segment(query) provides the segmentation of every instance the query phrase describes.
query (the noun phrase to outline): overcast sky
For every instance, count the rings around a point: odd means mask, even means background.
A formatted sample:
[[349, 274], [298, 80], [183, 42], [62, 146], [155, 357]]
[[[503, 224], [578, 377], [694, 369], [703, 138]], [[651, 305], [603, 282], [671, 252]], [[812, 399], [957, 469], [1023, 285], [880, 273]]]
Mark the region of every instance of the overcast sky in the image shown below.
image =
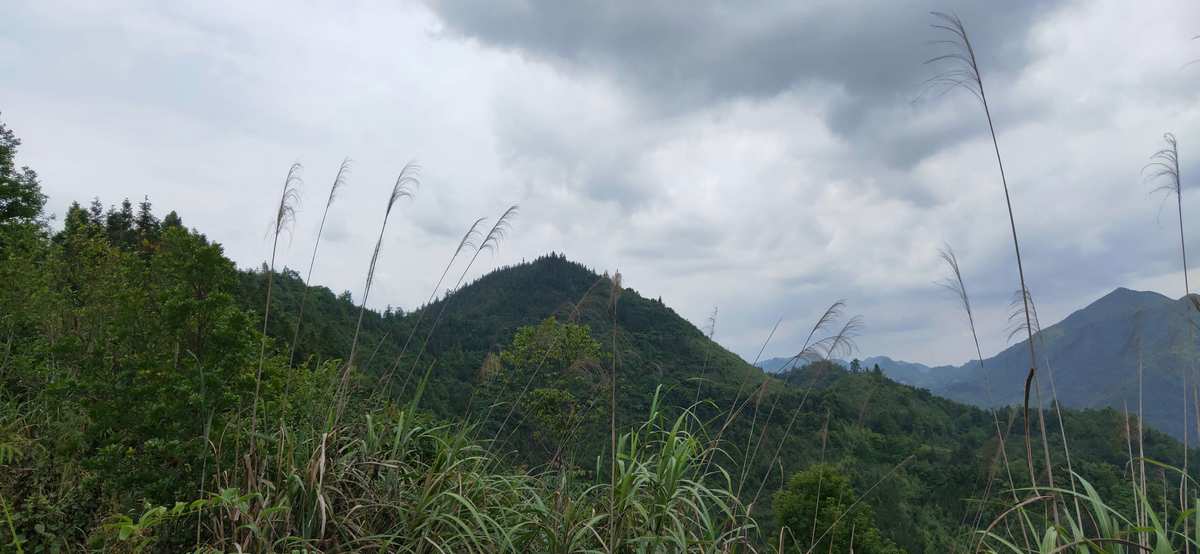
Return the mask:
[[[843, 297], [866, 321], [861, 352], [929, 363], [962, 363], [975, 354], [956, 303], [932, 284], [945, 274], [936, 252], [947, 241], [957, 250], [979, 317], [985, 356], [1005, 347], [1008, 297], [1018, 288], [1003, 195], [982, 110], [969, 94], [921, 95], [923, 82], [934, 73], [930, 10], [954, 10], [963, 18], [977, 49], [1007, 167], [1029, 284], [1046, 325], [1120, 285], [1181, 296], [1176, 219], [1138, 174], [1166, 130], [1178, 134], [1186, 189], [1200, 170], [1200, 64], [1184, 66], [1200, 54], [1200, 3], [1189, 1], [971, 2], [624, 2], [537, 0], [451, 1], [435, 2], [197, 2], [191, 7], [158, 2], [9, 2], [0, 29], [0, 112], [24, 143], [19, 160], [39, 171], [53, 213], [98, 195], [106, 205], [144, 196], [219, 242], [242, 268], [269, 257], [268, 221], [288, 164], [302, 162], [304, 202], [280, 263], [305, 268], [330, 181], [344, 155], [355, 160], [348, 184], [334, 206], [314, 282], [358, 295], [390, 183], [406, 161], [419, 160], [424, 184], [414, 200], [399, 207], [388, 230], [371, 304], [416, 307], [426, 296], [469, 222], [519, 202], [521, 214], [498, 254], [482, 256], [478, 272], [556, 250], [597, 270], [621, 270], [627, 285], [667, 303], [700, 327], [717, 307], [716, 340], [752, 359], [778, 317], [784, 320], [766, 355], [790, 355], [826, 304]], [[1185, 214], [1200, 211], [1199, 192], [1185, 191]], [[1193, 218], [1189, 239], [1200, 237], [1200, 218]]]

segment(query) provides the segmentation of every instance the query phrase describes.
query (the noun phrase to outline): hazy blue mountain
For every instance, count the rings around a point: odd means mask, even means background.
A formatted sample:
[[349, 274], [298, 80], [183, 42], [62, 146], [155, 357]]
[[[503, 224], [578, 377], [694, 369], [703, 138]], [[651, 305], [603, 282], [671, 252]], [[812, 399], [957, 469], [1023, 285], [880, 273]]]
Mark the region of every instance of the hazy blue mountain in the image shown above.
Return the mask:
[[878, 365], [883, 373], [893, 380], [912, 386], [931, 389], [940, 384], [958, 375], [959, 368], [952, 366], [939, 366], [933, 367], [920, 363], [895, 360], [886, 356], [873, 356], [861, 360], [862, 366], [869, 369]]
[[[874, 356], [859, 359], [863, 370], [869, 370], [878, 365], [883, 373], [893, 380], [908, 385], [923, 388], [932, 388], [952, 378], [959, 369], [953, 366], [942, 366], [932, 367], [919, 363], [895, 360], [886, 356]], [[786, 364], [792, 359], [785, 357], [779, 357], [760, 361], [757, 366], [769, 373], [780, 373], [786, 369]], [[843, 367], [850, 367], [850, 362], [845, 360], [832, 360]]]
[[[1058, 399], [1067, 407], [1137, 409], [1139, 358], [1143, 368], [1144, 413], [1147, 423], [1179, 437], [1183, 433], [1184, 373], [1197, 368], [1198, 314], [1186, 299], [1173, 299], [1157, 293], [1119, 288], [1045, 329], [1035, 340], [1039, 381], [1043, 400], [1049, 405], [1052, 375]], [[983, 361], [983, 367], [975, 360], [958, 367], [929, 368], [921, 364], [878, 358], [882, 370], [897, 381], [929, 389], [940, 396], [982, 406], [1022, 404], [1030, 360], [1026, 341], [1022, 341]], [[1194, 428], [1194, 415], [1187, 421]]]
[[777, 357], [759, 361], [756, 365], [764, 371], [768, 373], [779, 373], [789, 368], [788, 365], [792, 360], [788, 357]]
[[[1041, 395], [1048, 407], [1051, 397], [1051, 369], [1058, 398], [1065, 406], [1080, 408], [1113, 408], [1135, 412], [1138, 404], [1138, 373], [1139, 351], [1143, 370], [1143, 410], [1148, 424], [1179, 437], [1183, 433], [1184, 372], [1200, 367], [1197, 346], [1200, 342], [1200, 316], [1186, 299], [1172, 299], [1158, 293], [1118, 288], [1053, 325], [1047, 326], [1035, 341]], [[1026, 341], [1021, 341], [980, 363], [976, 359], [958, 366], [931, 366], [879, 356], [860, 358], [864, 370], [878, 364], [882, 372], [897, 382], [922, 388], [951, 399], [980, 406], [1013, 405], [1023, 403], [1025, 378], [1029, 369], [1029, 354]], [[757, 364], [766, 372], [779, 373], [789, 358], [771, 358]], [[1196, 426], [1194, 412], [1188, 420], [1190, 429]], [[1036, 404], [1036, 393], [1031, 393], [1031, 404]], [[838, 360], [839, 365], [848, 366], [848, 362]]]

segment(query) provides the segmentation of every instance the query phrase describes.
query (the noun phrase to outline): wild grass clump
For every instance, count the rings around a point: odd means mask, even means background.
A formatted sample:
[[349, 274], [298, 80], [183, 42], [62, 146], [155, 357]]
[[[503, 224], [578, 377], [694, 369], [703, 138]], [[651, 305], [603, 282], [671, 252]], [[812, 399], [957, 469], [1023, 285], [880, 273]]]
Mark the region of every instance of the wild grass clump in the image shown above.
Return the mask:
[[744, 545], [756, 526], [732, 491], [730, 475], [721, 470], [701, 473], [706, 441], [693, 432], [700, 425], [690, 409], [668, 419], [656, 397], [645, 422], [619, 437], [613, 482], [582, 483], [570, 472], [525, 473], [510, 471], [480, 443], [472, 441], [470, 427], [435, 422], [417, 412], [416, 403], [370, 413], [356, 422], [325, 431], [318, 426], [281, 428], [270, 436], [272, 456], [265, 474], [273, 485], [253, 494], [231, 486], [199, 499], [170, 506], [152, 506], [136, 516], [117, 516], [105, 525], [104, 542], [112, 548], [146, 549], [168, 533], [180, 532], [194, 524], [205, 548], [219, 551], [462, 552], [729, 552]]
[[[1050, 554], [1064, 552], [1088, 552], [1110, 554], [1130, 554], [1140, 552], [1159, 554], [1174, 554], [1200, 548], [1200, 533], [1196, 532], [1197, 514], [1194, 510], [1173, 510], [1168, 501], [1155, 501], [1155, 495], [1160, 492], [1166, 495], [1166, 475], [1171, 474], [1190, 480], [1179, 468], [1147, 461], [1159, 470], [1163, 483], [1161, 490], [1135, 484], [1132, 514], [1106, 500], [1088, 480], [1077, 474], [1072, 479], [1080, 485], [1080, 491], [1051, 487], [1027, 488], [1017, 491], [1023, 499], [1003, 511], [983, 529], [978, 532], [979, 542], [977, 549], [988, 552], [1026, 554]], [[1061, 498], [1077, 501], [1084, 508], [1078, 512], [1064, 511], [1058, 523], [1045, 525], [1033, 511], [1040, 504], [1055, 502]], [[1014, 537], [1015, 529], [1037, 540], [1019, 547]], [[1200, 499], [1192, 498], [1192, 506]]]

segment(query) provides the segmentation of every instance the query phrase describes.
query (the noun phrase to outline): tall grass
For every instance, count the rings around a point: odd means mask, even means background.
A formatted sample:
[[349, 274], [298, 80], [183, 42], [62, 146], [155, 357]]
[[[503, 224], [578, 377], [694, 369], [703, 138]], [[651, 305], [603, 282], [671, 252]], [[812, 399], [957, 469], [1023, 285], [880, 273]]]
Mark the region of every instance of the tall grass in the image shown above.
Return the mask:
[[[856, 350], [854, 339], [862, 328], [862, 320], [860, 316], [853, 316], [846, 320], [837, 332], [815, 343], [820, 350], [816, 355], [821, 359], [829, 360], [839, 356], [848, 356]], [[810, 377], [810, 385], [806, 388], [802, 401], [793, 412], [772, 457], [768, 461], [767, 468], [768, 473], [771, 467], [781, 463], [781, 455], [785, 444], [799, 416], [816, 379], [817, 374]], [[755, 504], [761, 495], [767, 481], [767, 475], [764, 474], [755, 493], [750, 502], [751, 505]], [[764, 424], [764, 438], [766, 426]]]
[[[734, 397], [726, 414], [723, 422], [719, 428], [713, 440], [715, 445], [721, 441], [725, 433], [751, 402], [760, 398], [768, 380], [764, 378], [758, 387], [743, 400], [742, 393], [752, 374], [747, 373], [740, 381]], [[773, 326], [750, 365], [757, 368], [762, 356], [783, 321], [781, 316]], [[756, 422], [758, 406], [756, 402], [754, 420], [749, 437], [753, 438], [753, 427]], [[712, 459], [710, 458], [707, 463], [712, 464]]]
[[[1183, 444], [1182, 469], [1169, 466], [1146, 459], [1143, 408], [1144, 359], [1140, 331], [1141, 311], [1134, 313], [1134, 328], [1132, 343], [1137, 352], [1137, 455], [1134, 454], [1134, 429], [1130, 422], [1129, 407], [1125, 406], [1125, 432], [1130, 484], [1135, 501], [1132, 515], [1127, 517], [1105, 503], [1091, 486], [1081, 477], [1073, 474], [1072, 485], [1077, 480], [1085, 487], [1085, 492], [1055, 491], [1059, 494], [1072, 494], [1077, 500], [1076, 513], [1069, 530], [1059, 527], [1046, 529], [1040, 552], [1056, 552], [1074, 548], [1080, 551], [1173, 553], [1191, 551], [1194, 546], [1200, 548], [1200, 512], [1193, 507], [1200, 504], [1200, 499], [1193, 498], [1189, 490], [1193, 484], [1189, 473], [1188, 456], [1190, 393], [1196, 406], [1200, 406], [1200, 393], [1194, 384], [1189, 392], [1189, 374], [1194, 368], [1183, 368]], [[1177, 139], [1172, 133], [1164, 133], [1165, 146], [1154, 153], [1142, 170], [1144, 180], [1156, 185], [1151, 194], [1164, 193], [1164, 202], [1174, 196], [1178, 217], [1179, 243], [1185, 295], [1191, 306], [1200, 312], [1200, 299], [1191, 294], [1182, 208], [1182, 190]], [[1151, 502], [1146, 467], [1147, 463], [1157, 466], [1162, 480], [1162, 518], [1158, 516]], [[1166, 476], [1167, 472], [1179, 474], [1178, 505], [1174, 522], [1170, 521], [1171, 515]], [[1090, 511], [1088, 520], [1096, 530], [1091, 534], [1084, 534], [1085, 522], [1079, 512], [1078, 499], [1086, 498]], [[1021, 513], [1023, 506], [1015, 506], [1005, 513]], [[1189, 340], [1194, 341], [1194, 325], [1189, 325]], [[1200, 430], [1200, 411], [1198, 409], [1196, 427]], [[1001, 539], [989, 534], [988, 538], [1003, 544]]]
[[[470, 440], [471, 426], [435, 423], [418, 414], [419, 395], [404, 408], [371, 412], [354, 422], [327, 429], [318, 421], [277, 430], [270, 438], [282, 444], [270, 467], [262, 468], [272, 486], [250, 494], [230, 485], [209, 496], [171, 506], [148, 506], [143, 513], [112, 518], [102, 531], [106, 549], [147, 549], [171, 533], [185, 519], [199, 515], [207, 538], [201, 551], [271, 552], [279, 551], [524, 553], [629, 552], [753, 552], [745, 537], [758, 527], [732, 492], [731, 476], [719, 468], [708, 472], [702, 464], [708, 443], [692, 407], [668, 419], [658, 389], [644, 421], [617, 437], [614, 470], [608, 482], [578, 483], [570, 472], [527, 473], [509, 470], [481, 444]], [[327, 378], [337, 380], [337, 366], [328, 365]]]
[[[270, 263], [267, 274], [267, 286], [263, 317], [263, 326], [258, 364], [256, 372], [254, 393], [251, 412], [251, 429], [257, 429], [258, 409], [263, 367], [266, 355], [273, 280], [277, 249], [280, 236], [287, 226], [294, 221], [296, 207], [300, 199], [299, 192], [301, 164], [295, 162], [289, 169], [283, 185], [272, 223], [271, 230], [273, 236]], [[253, 460], [256, 441], [250, 441], [250, 455]]]
[[[958, 301], [967, 318], [968, 325], [976, 352], [980, 371], [983, 376], [985, 392], [989, 406], [988, 411], [992, 418], [995, 430], [999, 453], [1014, 502], [1019, 502], [1016, 492], [1016, 487], [1006, 449], [1006, 438], [1001, 429], [998, 416], [992, 399], [990, 377], [985, 366], [975, 322], [974, 312], [956, 254], [950, 246], [946, 245], [938, 254], [950, 271], [949, 276], [938, 282], [939, 286], [952, 293]], [[977, 528], [984, 509], [983, 505], [990, 493], [992, 479], [990, 474], [974, 525]]]
[[[477, 243], [481, 236], [479, 226], [486, 221], [486, 218], [479, 218], [474, 221], [463, 235], [426, 301], [424, 306], [430, 306], [439, 291], [446, 276], [456, 260], [466, 250], [476, 251], [479, 247]], [[402, 360], [423, 320], [427, 310], [419, 310], [418, 317], [408, 335], [394, 364], [381, 378], [380, 383], [388, 383]]]
[[403, 198], [412, 198], [416, 187], [420, 186], [419, 176], [420, 168], [413, 162], [409, 162], [401, 170], [395, 181], [386, 201], [384, 215], [368, 267], [360, 308], [349, 352], [338, 388], [343, 393], [336, 396], [337, 405], [335, 419], [340, 418], [345, 402], [345, 390], [347, 386], [351, 368], [353, 366], [363, 319], [372, 286], [385, 232], [393, 209], [397, 201]]
[[[451, 291], [457, 291], [481, 253], [485, 251], [495, 251], [510, 230], [512, 222], [519, 211], [519, 205], [512, 205], [505, 210], [485, 235], [461, 273]], [[431, 339], [454, 296], [447, 296], [446, 300], [441, 302], [437, 314], [423, 340], [420, 348], [413, 360], [400, 391], [401, 396], [406, 392], [407, 386]]]
[[[1013, 207], [988, 98], [974, 47], [962, 21], [957, 15], [940, 12], [932, 12], [935, 21], [931, 26], [945, 38], [933, 42], [946, 49], [946, 53], [929, 59], [924, 63], [945, 65], [946, 69], [927, 80], [927, 90], [938, 89], [943, 93], [956, 89], [967, 91], [978, 100], [986, 117], [1005, 198], [1022, 298], [1026, 300], [1028, 292], [1025, 278]], [[1024, 306], [1030, 367], [1025, 383], [1024, 417], [1027, 464], [1034, 487], [1036, 487], [1036, 474], [1033, 467], [1033, 448], [1030, 440], [1029, 417], [1029, 389], [1036, 374], [1037, 362], [1033, 340], [1030, 308], [1025, 300]]]
[[[1193, 297], [1190, 291], [1182, 206], [1182, 187], [1177, 138], [1171, 133], [1164, 133], [1163, 138], [1166, 146], [1152, 154], [1150, 162], [1142, 170], [1145, 179], [1157, 185], [1150, 193], [1164, 193], [1165, 200], [1173, 196], [1176, 201], [1178, 218], [1179, 242], [1185, 289], [1185, 297], [1196, 310], [1200, 311], [1200, 299]], [[1183, 475], [1187, 476], [1188, 468], [1187, 456], [1188, 452], [1188, 405], [1187, 374], [1192, 368], [1184, 368], [1183, 407], [1183, 446], [1184, 450]], [[1180, 493], [1181, 509], [1186, 511], [1188, 503], [1187, 479], [1180, 479]], [[1194, 343], [1194, 329], [1189, 325], [1189, 335]]]
[[[1005, 510], [980, 532], [981, 546], [986, 552], [1053, 554], [1063, 552], [1126, 554], [1141, 552], [1156, 554], [1171, 554], [1188, 551], [1200, 545], [1200, 535], [1196, 534], [1197, 514], [1192, 510], [1158, 514], [1146, 488], [1134, 484], [1134, 515], [1129, 515], [1106, 501], [1092, 484], [1077, 473], [1074, 478], [1080, 485], [1080, 491], [1048, 487]], [[1084, 508], [1080, 514], [1066, 513], [1061, 524], [1041, 528], [1026, 513], [1027, 508], [1038, 503], [1052, 501], [1056, 495], [1077, 500]], [[1004, 525], [1017, 525], [1036, 535], [1039, 541], [1023, 549], [1014, 544], [1002, 530]], [[1155, 463], [1162, 474], [1175, 473], [1186, 479], [1181, 469]]]
[[[706, 349], [700, 373], [697, 379], [697, 385], [693, 403], [699, 402], [702, 388], [704, 382], [707, 378], [709, 358], [711, 357], [711, 353]], [[707, 320], [707, 328], [705, 332], [706, 337], [712, 342], [715, 336], [716, 324], [718, 309], [715, 305]]]
[[[1009, 339], [1022, 334], [1033, 337], [1034, 340], [1040, 340], [1042, 336], [1035, 303], [1031, 294], [1027, 291], [1014, 291], [1010, 305], [1009, 323], [1010, 323]], [[1040, 431], [1039, 436], [1042, 448], [1047, 483], [1050, 487], [1054, 487], [1055, 483], [1048, 436], [1046, 429], [1044, 404], [1039, 376], [1034, 374], [1031, 379], [1027, 379], [1027, 383], [1031, 383], [1035, 402], [1037, 406], [1038, 427]], [[1056, 403], [1058, 398], [1051, 399]], [[1057, 505], [1051, 504], [1056, 509]], [[1025, 317], [1026, 312], [1029, 316]]]
[[1143, 175], [1147, 180], [1158, 184], [1150, 193], [1164, 193], [1167, 198], [1174, 197], [1177, 205], [1179, 236], [1179, 241], [1185, 288], [1185, 294], [1190, 301], [1200, 309], [1200, 300], [1192, 299], [1190, 292], [1182, 207], [1182, 194], [1181, 175], [1179, 166], [1178, 145], [1176, 137], [1171, 133], [1164, 133], [1163, 138], [1166, 146], [1152, 154], [1150, 163], [1143, 167]]
[[309, 266], [303, 282], [304, 288], [298, 310], [296, 326], [289, 349], [288, 366], [293, 365], [295, 353], [304, 319], [304, 312], [309, 295], [312, 276], [318, 251], [329, 211], [336, 197], [338, 190], [345, 184], [345, 180], [350, 168], [350, 160], [347, 156], [341, 163], [330, 189], [320, 222], [314, 244]]
[[[619, 300], [622, 290], [622, 277], [618, 270], [612, 277], [609, 298], [609, 308], [611, 319], [611, 362], [608, 383], [610, 398], [609, 410], [610, 420], [610, 514], [616, 515], [618, 490], [617, 481], [618, 470], [617, 461], [618, 454], [617, 433], [617, 400], [619, 353], [617, 342], [618, 325], [617, 310]], [[608, 547], [609, 552], [616, 552], [617, 545], [616, 540], [618, 530], [616, 525], [610, 525], [610, 541]]]
[[[800, 349], [784, 364], [783, 369], [794, 368], [798, 362], [809, 360], [827, 359], [833, 355], [853, 350], [853, 337], [861, 326], [861, 319], [857, 316], [848, 319], [837, 333], [818, 338], [826, 330], [837, 323], [843, 316], [845, 301], [839, 300], [830, 305], [821, 315], [813, 325]], [[766, 392], [769, 380], [764, 380], [759, 389], [752, 397], [756, 399], [755, 412], [748, 437], [748, 442], [741, 465], [741, 474], [737, 490], [739, 498], [760, 450], [766, 439], [766, 435], [781, 395], [775, 395], [757, 440], [753, 440], [759, 405]], [[779, 456], [783, 445], [808, 398], [817, 375], [812, 375], [799, 404], [793, 412], [774, 455], [767, 461], [768, 472]], [[764, 474], [750, 504], [751, 508], [760, 496], [766, 479]]]
[[[773, 399], [757, 441], [755, 441], [755, 432], [762, 399], [765, 397], [770, 380], [764, 379], [752, 394], [747, 398], [747, 402], [754, 401], [754, 411], [749, 432], [747, 436], [747, 442], [740, 466], [741, 470], [736, 494], [740, 497], [744, 486], [748, 478], [752, 462], [757, 459], [758, 451], [765, 439], [769, 424], [781, 395], [775, 395]], [[781, 371], [786, 371], [793, 368], [798, 361], [818, 354], [810, 345], [817, 334], [836, 322], [844, 306], [844, 301], [840, 300], [830, 305], [817, 320], [798, 353], [794, 355], [781, 367]], [[737, 414], [730, 414], [729, 421], [734, 418]], [[775, 330], [771, 332], [772, 337]]]
[[348, 369], [353, 364], [362, 323], [374, 278], [385, 232], [393, 209], [397, 201], [402, 198], [412, 198], [416, 188], [420, 186], [419, 176], [420, 168], [413, 162], [409, 162], [402, 169], [396, 179], [385, 203], [385, 210], [380, 229], [368, 266], [359, 313], [346, 365]]

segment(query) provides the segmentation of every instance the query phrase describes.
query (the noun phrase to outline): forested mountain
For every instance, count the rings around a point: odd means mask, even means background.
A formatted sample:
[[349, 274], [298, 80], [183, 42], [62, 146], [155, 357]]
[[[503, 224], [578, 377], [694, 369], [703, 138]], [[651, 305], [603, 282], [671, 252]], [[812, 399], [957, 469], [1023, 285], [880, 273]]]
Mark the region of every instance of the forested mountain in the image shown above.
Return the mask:
[[952, 366], [937, 366], [933, 367], [918, 363], [896, 360], [886, 356], [873, 356], [862, 359], [863, 367], [872, 367], [877, 366], [890, 378], [904, 384], [922, 388], [931, 388], [934, 384], [942, 381], [956, 368]]
[[[953, 371], [958, 368], [951, 366], [944, 366], [932, 367], [919, 363], [896, 360], [885, 356], [871, 356], [862, 359], [842, 360], [837, 361], [844, 367], [850, 368], [852, 363], [857, 360], [860, 370], [869, 370], [877, 367], [889, 378], [900, 383], [921, 388], [933, 388], [953, 375]], [[777, 373], [794, 364], [795, 359], [783, 357], [777, 357], [758, 362], [757, 366], [769, 373]]]
[[[1141, 367], [1145, 418], [1148, 425], [1182, 438], [1184, 396], [1195, 382], [1198, 358], [1196, 348], [1200, 315], [1187, 299], [1172, 299], [1157, 293], [1119, 288], [1035, 335], [1043, 398], [1049, 401], [1051, 372], [1058, 399], [1066, 406], [1080, 408], [1137, 409], [1139, 391], [1138, 372]], [[980, 406], [1018, 405], [1023, 402], [1025, 377], [1029, 368], [1027, 341], [1021, 341], [980, 363], [975, 360], [957, 367], [930, 367], [887, 359], [878, 365], [893, 379], [932, 390], [937, 395]], [[1189, 428], [1195, 429], [1195, 417], [1188, 417]]]
[[764, 371], [770, 373], [778, 373], [790, 367], [793, 362], [792, 358], [784, 357], [775, 357], [759, 361], [756, 365]]
[[[752, 459], [747, 493], [751, 498], [776, 451], [786, 472], [823, 461], [847, 470], [858, 490], [867, 489], [903, 461], [902, 467], [880, 484], [869, 502], [888, 507], [888, 516], [876, 518], [882, 534], [912, 552], [936, 551], [954, 544], [959, 521], [988, 475], [989, 461], [994, 461], [995, 430], [988, 412], [938, 397], [925, 390], [904, 385], [869, 370], [855, 374], [832, 362], [820, 362], [771, 377], [715, 343], [665, 305], [622, 286], [617, 302], [618, 421], [634, 422], [649, 409], [655, 388], [662, 385], [667, 405], [685, 406], [702, 399], [701, 414], [719, 426], [723, 413], [761, 386], [761, 396], [745, 406], [723, 436], [731, 444], [730, 459], [740, 466], [749, 442], [757, 445], [764, 418], [771, 417], [760, 452]], [[612, 355], [612, 279], [554, 253], [524, 264], [497, 269], [432, 304], [402, 315], [384, 316], [368, 311], [370, 351], [383, 339], [372, 368], [376, 375], [395, 362], [395, 356], [418, 318], [422, 323], [414, 341], [422, 340], [436, 314], [446, 309], [422, 362], [414, 364], [410, 351], [399, 366], [402, 373], [435, 363], [425, 405], [448, 419], [474, 410], [492, 417], [480, 425], [492, 436], [507, 437], [504, 446], [516, 463], [537, 466], [569, 454], [568, 463], [590, 468], [606, 445], [605, 373]], [[1123, 414], [1118, 411], [1065, 412], [1064, 420], [1073, 454], [1088, 460], [1074, 467], [1112, 497], [1130, 501], [1120, 471], [1126, 460]], [[565, 358], [541, 365], [537, 374], [508, 361], [516, 347], [514, 337], [524, 329], [544, 338], [577, 322], [595, 343], [595, 358], [582, 364]], [[356, 313], [350, 299], [320, 290], [323, 324], [351, 328]], [[1179, 460], [1183, 452], [1173, 440], [1152, 432], [1145, 445], [1160, 459]], [[265, 274], [243, 272], [242, 283], [247, 309], [254, 310]], [[569, 434], [556, 416], [582, 413], [566, 454], [556, 442]], [[1007, 444], [1015, 475], [1024, 475], [1022, 443], [1015, 438]], [[294, 298], [301, 281], [286, 277], [276, 282], [284, 298]], [[1001, 414], [1005, 431], [1022, 429], [1019, 409]], [[336, 357], [342, 346], [310, 338], [322, 356]], [[757, 505], [764, 526], [771, 527], [772, 509], [761, 497]], [[519, 395], [523, 400], [499, 434], [497, 428]], [[775, 491], [782, 484], [776, 474], [767, 476], [762, 490]], [[283, 300], [274, 309], [284, 314], [296, 307]], [[864, 370], [884, 359], [867, 357]], [[1060, 440], [1052, 428], [1051, 441]]]

